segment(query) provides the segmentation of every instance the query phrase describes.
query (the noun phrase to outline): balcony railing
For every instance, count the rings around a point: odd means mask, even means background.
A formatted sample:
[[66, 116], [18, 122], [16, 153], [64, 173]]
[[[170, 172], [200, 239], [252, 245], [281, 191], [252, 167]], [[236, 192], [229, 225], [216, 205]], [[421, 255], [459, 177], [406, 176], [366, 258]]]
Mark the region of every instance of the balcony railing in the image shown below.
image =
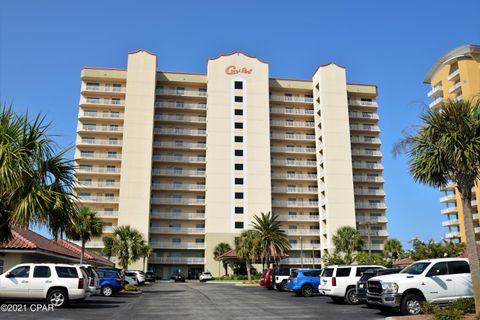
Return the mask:
[[429, 104], [429, 108], [435, 108], [442, 103], [443, 99], [444, 98], [441, 97], [437, 98]]
[[370, 233], [370, 236], [376, 236], [383, 237], [388, 236], [388, 231], [386, 230], [370, 230], [360, 229], [359, 231], [362, 236], [368, 236]]
[[432, 98], [440, 96], [443, 94], [443, 88], [442, 84], [438, 84], [438, 85], [432, 87], [432, 89], [427, 93], [428, 97]]
[[114, 228], [114, 226], [103, 226], [102, 228], [102, 232], [113, 232]]
[[387, 223], [388, 221], [388, 219], [384, 216], [367, 217], [363, 216], [365, 217], [357, 217], [356, 219], [357, 223], [361, 224], [365, 224], [369, 223], [373, 224], [382, 223]]
[[365, 244], [363, 248], [368, 251], [370, 248], [370, 250], [383, 251], [384, 249], [384, 245], [382, 244], [370, 244], [370, 246], [367, 244]]
[[77, 188], [90, 188], [94, 187], [105, 188], [118, 188], [120, 185], [120, 183], [118, 182], [95, 181], [78, 181], [75, 186]]
[[307, 251], [316, 250], [320, 250], [320, 243], [313, 243], [305, 242], [302, 244], [298, 243], [290, 244], [292, 250], [303, 250]]
[[296, 228], [298, 229], [283, 229], [286, 233], [288, 235], [312, 235], [319, 236], [320, 234], [320, 230], [318, 229]]
[[383, 190], [378, 190], [360, 189], [354, 189], [354, 194], [357, 195], [365, 195], [370, 196], [368, 195], [377, 196], [383, 196], [385, 195], [385, 191]]
[[455, 194], [450, 195], [443, 196], [440, 198], [440, 202], [454, 202], [456, 201], [456, 197]]
[[291, 173], [272, 173], [271, 178], [272, 176], [272, 179], [287, 179], [304, 180], [316, 180], [317, 178], [317, 174], [313, 174]]
[[269, 96], [271, 101], [292, 102], [312, 103], [313, 103], [313, 97], [307, 96], [294, 96], [276, 95], [273, 94]]
[[188, 190], [196, 191], [200, 191], [205, 190], [205, 185], [203, 184], [188, 184], [162, 183], [152, 183], [152, 189], [157, 190], [177, 190], [190, 191]]
[[282, 260], [281, 259], [281, 264], [284, 265], [300, 265], [302, 264], [307, 265], [311, 265], [316, 264], [314, 265], [320, 266], [321, 262], [321, 258], [287, 258]]
[[319, 192], [318, 191], [317, 187], [287, 187], [289, 186], [281, 187], [274, 187], [276, 186], [272, 187], [272, 192], [281, 193], [301, 193], [316, 194]]
[[352, 143], [366, 143], [377, 144], [381, 144], [381, 140], [379, 138], [363, 137], [355, 136], [351, 136], [350, 140], [351, 140]]
[[81, 113], [81, 117], [97, 118], [112, 119], [123, 119], [124, 115], [123, 113], [115, 112], [111, 112], [83, 111], [85, 112]]
[[454, 226], [459, 225], [459, 220], [457, 219], [453, 219], [445, 221], [442, 222], [442, 226], [446, 227], [447, 226]]
[[353, 99], [349, 98], [348, 100], [348, 104], [354, 106], [359, 106], [372, 107], [376, 107], [377, 105], [378, 104], [374, 101], [366, 101], [359, 99]]
[[350, 118], [365, 119], [379, 119], [378, 114], [374, 113], [366, 112], [355, 112], [351, 111], [349, 112], [349, 116]]
[[350, 130], [353, 131], [364, 131], [375, 132], [379, 132], [380, 130], [379, 126], [375, 125], [368, 126], [357, 124], [351, 124], [350, 126]]
[[152, 171], [153, 175], [166, 176], [188, 176], [201, 177], [205, 177], [206, 174], [205, 171], [187, 170], [177, 170], [179, 171], [172, 169], [153, 169]]
[[203, 213], [189, 212], [179, 212], [157, 211], [151, 211], [150, 213], [151, 217], [166, 219], [174, 219], [172, 220], [181, 219], [185, 219], [190, 220], [188, 219], [197, 220], [201, 220], [205, 219], [205, 214]]
[[94, 98], [86, 98], [83, 103], [85, 104], [98, 105], [112, 105], [123, 106], [125, 105], [125, 101], [122, 99], [112, 99]]
[[353, 181], [356, 182], [384, 182], [384, 178], [379, 176], [364, 176], [354, 175], [353, 177]]
[[318, 207], [318, 201], [300, 201], [302, 200], [294, 201], [272, 200], [272, 206], [274, 207], [278, 207], [295, 208], [304, 207], [313, 208]]
[[82, 128], [83, 130], [88, 131], [95, 131], [114, 132], [121, 132], [123, 131], [123, 127], [119, 126], [115, 126], [97, 125], [83, 125]]
[[116, 154], [106, 153], [80, 153], [79, 158], [98, 159], [114, 160], [118, 160], [121, 159], [121, 154], [117, 153]]
[[188, 156], [164, 155], [153, 155], [153, 157], [152, 157], [154, 161], [175, 162], [196, 163], [203, 163], [207, 160], [206, 159], [205, 157], [192, 156]]
[[456, 238], [460, 238], [460, 232], [449, 232], [451, 233], [446, 233], [445, 236], [445, 238], [449, 239]]
[[314, 153], [316, 152], [316, 148], [314, 147], [300, 147], [280, 146], [271, 146], [271, 152], [275, 152], [294, 153]]
[[153, 146], [156, 147], [166, 148], [181, 149], [206, 149], [206, 143], [185, 142], [165, 141], [154, 141]]
[[110, 86], [100, 85], [98, 86], [86, 85], [85, 88], [86, 91], [105, 92], [118, 92], [120, 93], [125, 92], [125, 86], [119, 86], [121, 87], [115, 86]]
[[460, 88], [461, 90], [461, 82], [458, 82], [456, 83], [452, 86], [450, 87], [449, 92], [449, 93], [453, 93], [459, 90]]
[[357, 202], [359, 201], [355, 202], [355, 206], [356, 208], [365, 209], [386, 209], [386, 205], [385, 203], [367, 202]]
[[177, 234], [204, 234], [206, 229], [202, 228], [186, 228], [178, 227], [180, 228], [172, 227], [150, 227], [150, 232], [155, 233]]
[[382, 155], [381, 151], [377, 150], [370, 150], [356, 149], [352, 149], [351, 151], [353, 156], [368, 156], [377, 157], [382, 156]]
[[206, 130], [204, 129], [199, 129], [195, 130], [180, 128], [154, 128], [154, 133], [158, 134], [169, 135], [177, 135], [198, 136], [206, 136]]
[[298, 215], [279, 215], [278, 218], [279, 221], [307, 221], [318, 222], [319, 220], [319, 215], [309, 215], [305, 214], [301, 215], [297, 214]]
[[279, 114], [299, 115], [312, 115], [314, 114], [314, 110], [310, 109], [290, 108], [286, 108], [274, 107], [270, 109], [270, 113]]
[[187, 242], [182, 242], [178, 243], [170, 242], [151, 241], [149, 244], [155, 248], [166, 249], [205, 249], [205, 243]]
[[165, 89], [157, 88], [154, 92], [158, 95], [167, 95], [178, 96], [199, 97], [205, 97], [208, 95], [207, 94], [206, 90], [195, 90], [175, 89]]
[[314, 122], [312, 121], [294, 121], [276, 120], [271, 120], [270, 123], [271, 126], [288, 127], [300, 127], [313, 128], [314, 126]]
[[[88, 248], [103, 248], [104, 246], [104, 242], [101, 240], [90, 240], [92, 241], [87, 241], [85, 245]], [[71, 241], [74, 243], [80, 246], [82, 245], [81, 242], [82, 241]]]
[[205, 203], [205, 199], [187, 198], [174, 198], [156, 197], [152, 197], [150, 201], [154, 204], [172, 204], [193, 205], [204, 205]]
[[186, 109], [199, 110], [206, 110], [208, 106], [204, 103], [196, 103], [178, 102], [160, 101], [156, 101], [155, 103], [155, 107], [173, 109], [178, 109], [182, 110]]
[[457, 98], [456, 96], [454, 100], [457, 102], [462, 100], [463, 99], [463, 95], [458, 95]]
[[446, 214], [458, 212], [458, 207], [454, 206], [452, 207], [448, 207], [441, 210], [441, 214]]
[[99, 217], [107, 218], [110, 217], [118, 217], [118, 211], [96, 211], [96, 215]]
[[451, 81], [457, 80], [458, 77], [459, 79], [460, 71], [461, 70], [457, 69], [456, 70], [449, 74], [448, 76], [448, 80]]
[[119, 197], [117, 196], [109, 197], [111, 196], [79, 196], [77, 197], [80, 202], [104, 202], [113, 203], [118, 202]]
[[279, 159], [272, 159], [271, 161], [272, 165], [289, 166], [301, 166], [312, 167], [316, 167], [316, 160], [299, 160]]
[[205, 264], [205, 258], [201, 257], [163, 257], [153, 256], [147, 259], [149, 263], [168, 264], [178, 264], [197, 265], [201, 265]]
[[370, 163], [361, 163], [355, 162], [353, 163], [352, 164], [352, 168], [357, 169], [383, 169], [383, 166], [379, 163], [374, 163], [376, 164]]
[[314, 134], [308, 135], [310, 134], [296, 134], [278, 133], [272, 133], [271, 135], [271, 139], [282, 140], [306, 140], [311, 141], [315, 140], [315, 136]]
[[207, 121], [206, 116], [195, 116], [175, 115], [166, 115], [158, 114], [154, 116], [154, 119], [159, 121], [180, 122], [201, 122], [203, 123]]
[[116, 174], [120, 173], [121, 168], [117, 168], [99, 167], [78, 167], [76, 171], [82, 173], [99, 173]]
[[121, 146], [122, 144], [122, 140], [118, 140], [100, 139], [88, 139], [82, 138], [80, 144], [95, 145], [100, 145], [117, 146]]

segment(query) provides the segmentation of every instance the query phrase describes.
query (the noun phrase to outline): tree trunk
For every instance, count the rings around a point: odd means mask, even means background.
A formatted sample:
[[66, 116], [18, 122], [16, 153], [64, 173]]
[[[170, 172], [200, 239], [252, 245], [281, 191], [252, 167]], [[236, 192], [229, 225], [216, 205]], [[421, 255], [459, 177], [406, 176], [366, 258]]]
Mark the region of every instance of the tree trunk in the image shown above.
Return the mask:
[[86, 243], [85, 239], [82, 238], [81, 256], [80, 257], [80, 264], [83, 264], [84, 257], [85, 245], [85, 241]]
[[143, 260], [143, 270], [141, 270], [145, 272], [145, 266], [146, 258], [144, 255]]
[[249, 283], [251, 280], [251, 273], [250, 275], [251, 264], [249, 259], [247, 259], [246, 262], [247, 275], [248, 281]]
[[223, 263], [223, 264], [225, 271], [225, 276], [228, 276], [228, 263]]
[[466, 243], [466, 247], [468, 252], [468, 258], [470, 266], [474, 295], [476, 310], [476, 314], [480, 313], [480, 263], [476, 243], [473, 222], [471, 202], [472, 198], [471, 193], [467, 191], [465, 196], [461, 195], [461, 199], [463, 210], [463, 220], [465, 228]]

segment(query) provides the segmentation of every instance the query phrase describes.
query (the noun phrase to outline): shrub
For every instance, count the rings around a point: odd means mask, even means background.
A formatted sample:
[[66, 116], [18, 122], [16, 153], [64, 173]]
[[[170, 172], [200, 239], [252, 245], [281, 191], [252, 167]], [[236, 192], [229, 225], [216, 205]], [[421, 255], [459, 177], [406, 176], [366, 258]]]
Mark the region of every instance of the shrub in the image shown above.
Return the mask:
[[456, 309], [444, 309], [438, 308], [434, 311], [433, 318], [435, 320], [458, 320], [462, 319], [463, 315], [463, 311]]
[[423, 302], [421, 305], [421, 309], [423, 314], [434, 314], [435, 311], [439, 309], [440, 308], [436, 305], [428, 302]]
[[124, 290], [127, 291], [134, 292], [139, 291], [139, 288], [136, 286], [131, 284], [127, 284], [124, 286]]
[[469, 313], [475, 313], [475, 302], [473, 298], [461, 298], [450, 302], [447, 307], [449, 309], [456, 309], [462, 311], [464, 314]]

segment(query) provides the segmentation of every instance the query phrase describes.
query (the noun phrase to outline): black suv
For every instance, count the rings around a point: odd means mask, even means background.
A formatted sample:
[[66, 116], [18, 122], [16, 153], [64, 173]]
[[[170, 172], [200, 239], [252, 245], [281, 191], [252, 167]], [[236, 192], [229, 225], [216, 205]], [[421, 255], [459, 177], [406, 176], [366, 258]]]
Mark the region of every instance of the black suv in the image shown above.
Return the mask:
[[373, 269], [367, 270], [363, 272], [361, 277], [357, 283], [356, 288], [356, 295], [358, 299], [359, 303], [365, 303], [367, 299], [367, 281], [372, 278], [378, 276], [399, 273], [402, 269], [400, 268], [395, 268], [391, 269]]

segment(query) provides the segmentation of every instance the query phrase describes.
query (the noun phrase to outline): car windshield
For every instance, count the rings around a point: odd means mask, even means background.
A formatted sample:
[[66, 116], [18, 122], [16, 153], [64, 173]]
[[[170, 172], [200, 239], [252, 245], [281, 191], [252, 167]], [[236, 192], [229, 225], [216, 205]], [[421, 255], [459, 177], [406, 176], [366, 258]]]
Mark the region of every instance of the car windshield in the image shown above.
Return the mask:
[[418, 275], [424, 272], [426, 268], [430, 265], [430, 262], [418, 262], [404, 268], [400, 273], [405, 273], [414, 275]]
[[365, 271], [367, 272], [364, 272], [359, 280], [360, 281], [364, 282], [365, 281], [366, 281], [371, 278], [374, 277], [375, 273], [373, 272]]
[[290, 276], [293, 278], [296, 278], [298, 276], [298, 272], [296, 271], [292, 271]]

